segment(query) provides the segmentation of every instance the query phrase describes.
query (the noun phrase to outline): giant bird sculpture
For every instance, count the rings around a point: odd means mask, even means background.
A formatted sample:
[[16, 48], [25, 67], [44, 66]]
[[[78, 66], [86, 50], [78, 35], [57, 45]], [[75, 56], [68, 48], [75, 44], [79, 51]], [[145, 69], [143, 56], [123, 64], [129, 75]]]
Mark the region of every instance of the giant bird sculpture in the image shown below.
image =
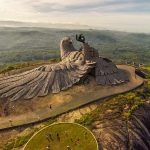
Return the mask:
[[81, 34], [76, 36], [76, 40], [83, 43], [81, 51], [74, 48], [72, 41], [70, 37], [66, 37], [62, 39], [60, 44], [61, 62], [54, 64], [49, 64], [38, 67], [32, 70], [26, 71], [26, 72], [6, 77], [0, 78], [0, 99], [9, 99], [10, 101], [14, 101], [20, 99], [31, 99], [36, 96], [45, 96], [51, 93], [57, 93], [63, 90], [65, 90], [71, 87], [78, 82], [89, 73], [94, 70], [95, 77], [97, 85], [115, 85], [123, 83], [128, 81], [128, 78], [126, 74], [117, 68], [115, 64], [114, 64], [108, 59], [100, 57], [97, 50], [89, 46], [89, 44], [85, 42], [85, 37]]

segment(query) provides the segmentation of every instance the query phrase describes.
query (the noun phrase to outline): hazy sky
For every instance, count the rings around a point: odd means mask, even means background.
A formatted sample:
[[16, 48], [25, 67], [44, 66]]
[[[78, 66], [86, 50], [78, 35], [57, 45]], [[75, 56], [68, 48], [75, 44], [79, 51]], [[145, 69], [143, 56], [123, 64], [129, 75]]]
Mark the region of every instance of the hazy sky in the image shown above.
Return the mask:
[[0, 20], [28, 21], [31, 22], [42, 22], [59, 23], [80, 24], [87, 25], [100, 28], [101, 29], [107, 29], [118, 30], [138, 32], [150, 32], [150, 0], [0, 0]]

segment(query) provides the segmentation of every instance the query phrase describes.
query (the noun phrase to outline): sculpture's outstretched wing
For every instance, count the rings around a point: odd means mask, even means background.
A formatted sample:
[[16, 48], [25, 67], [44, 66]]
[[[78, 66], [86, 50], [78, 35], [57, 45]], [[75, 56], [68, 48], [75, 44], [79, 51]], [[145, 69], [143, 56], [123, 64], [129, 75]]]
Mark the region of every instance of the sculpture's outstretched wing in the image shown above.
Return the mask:
[[96, 62], [96, 73], [95, 71], [96, 76], [96, 80], [97, 84], [104, 85], [115, 85], [129, 81], [127, 74], [121, 70], [118, 69], [116, 65], [112, 63], [113, 62], [106, 58], [103, 58], [99, 57]]
[[51, 92], [53, 93], [57, 93], [70, 87], [74, 84], [78, 82], [82, 76], [86, 73], [90, 67], [91, 66], [86, 64], [82, 65], [78, 65], [72, 62], [60, 62], [62, 63], [48, 65], [44, 65], [40, 67], [34, 69], [17, 75], [14, 75], [0, 79], [0, 98], [8, 98], [12, 101], [14, 101], [21, 98], [26, 99], [30, 99], [36, 96], [44, 96], [49, 95], [47, 94]]

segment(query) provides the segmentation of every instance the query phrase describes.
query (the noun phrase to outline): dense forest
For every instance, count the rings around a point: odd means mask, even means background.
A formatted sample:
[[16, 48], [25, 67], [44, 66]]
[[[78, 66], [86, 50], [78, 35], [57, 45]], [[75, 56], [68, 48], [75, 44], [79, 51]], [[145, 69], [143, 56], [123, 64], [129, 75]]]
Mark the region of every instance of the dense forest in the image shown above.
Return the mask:
[[121, 63], [132, 62], [141, 63], [146, 65], [150, 65], [150, 34], [141, 34], [122, 32], [113, 31], [105, 30], [94, 30], [90, 29], [88, 30], [71, 30], [61, 29], [39, 28], [20, 28], [0, 27], [0, 66], [1, 68], [9, 64], [12, 64], [37, 60], [47, 60], [53, 58], [59, 58], [59, 43], [62, 37], [66, 36], [70, 36], [73, 38], [75, 46], [79, 48], [81, 43], [75, 41], [75, 35], [81, 33], [85, 35], [87, 41], [94, 47], [99, 50], [100, 55], [103, 57], [107, 57], [111, 59], [117, 63]]

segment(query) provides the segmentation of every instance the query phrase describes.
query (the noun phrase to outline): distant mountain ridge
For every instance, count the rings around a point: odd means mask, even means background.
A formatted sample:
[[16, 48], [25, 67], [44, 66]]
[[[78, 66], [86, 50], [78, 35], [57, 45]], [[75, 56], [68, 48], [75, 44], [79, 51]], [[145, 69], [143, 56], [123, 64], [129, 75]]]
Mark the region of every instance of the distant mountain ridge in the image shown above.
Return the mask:
[[90, 26], [86, 25], [77, 24], [65, 23], [67, 24], [63, 23], [52, 23], [44, 22], [46, 23], [34, 22], [28, 22], [12, 21], [0, 21], [0, 27], [36, 27], [47, 28], [51, 28], [66, 29], [87, 29], [91, 28]]
[[64, 29], [33, 27], [0, 27], [0, 65], [4, 66], [2, 65], [9, 63], [13, 63], [30, 61], [35, 60], [46, 60], [50, 58], [54, 58], [59, 57], [59, 44], [61, 39], [65, 36], [69, 36], [73, 39], [75, 47], [80, 48], [81, 44], [75, 40], [75, 35], [81, 33], [85, 35], [86, 39], [90, 45], [99, 50], [100, 55], [103, 57], [107, 57], [111, 59], [117, 63], [124, 63], [127, 61], [134, 61], [140, 63], [150, 64], [150, 34], [145, 34], [137, 33], [139, 34], [124, 32], [104, 30], [83, 29], [85, 30], [77, 29]]

